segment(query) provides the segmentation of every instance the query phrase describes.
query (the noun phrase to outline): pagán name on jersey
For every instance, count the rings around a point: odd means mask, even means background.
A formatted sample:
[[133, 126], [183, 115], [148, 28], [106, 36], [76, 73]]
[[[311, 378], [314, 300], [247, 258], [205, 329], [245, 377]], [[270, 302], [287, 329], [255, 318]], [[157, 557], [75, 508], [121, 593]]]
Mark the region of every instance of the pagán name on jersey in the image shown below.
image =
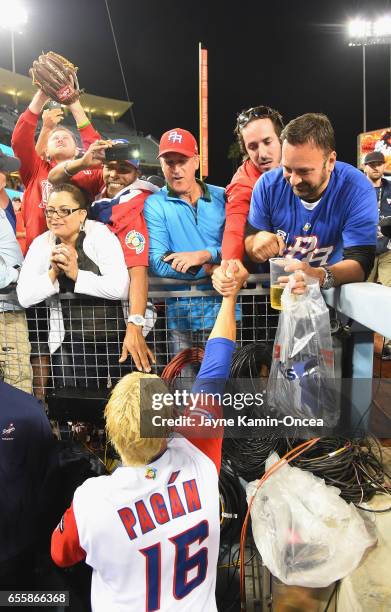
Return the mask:
[[318, 237], [314, 234], [309, 236], [297, 236], [293, 244], [287, 248], [287, 255], [304, 261], [310, 264], [317, 263], [321, 266], [326, 265], [331, 255], [334, 250], [334, 246], [330, 246], [319, 248], [317, 247], [318, 241]]
[[133, 540], [139, 536], [155, 529], [158, 525], [162, 525], [176, 518], [201, 509], [201, 502], [197, 485], [195, 478], [182, 483], [183, 492], [181, 496], [177, 487], [174, 483], [179, 475], [180, 471], [176, 471], [171, 474], [167, 485], [167, 489], [164, 495], [158, 492], [153, 493], [149, 498], [148, 503], [142, 499], [137, 501], [130, 507], [124, 507], [118, 510], [118, 514], [130, 539]]

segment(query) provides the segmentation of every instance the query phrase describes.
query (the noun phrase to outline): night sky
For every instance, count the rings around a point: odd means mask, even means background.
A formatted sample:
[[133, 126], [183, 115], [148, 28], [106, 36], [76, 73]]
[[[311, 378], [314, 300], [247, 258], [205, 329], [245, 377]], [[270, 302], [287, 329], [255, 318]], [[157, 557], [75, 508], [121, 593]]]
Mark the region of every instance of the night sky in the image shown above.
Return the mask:
[[[270, 2], [241, 0], [233, 10], [225, 3], [211, 0], [194, 2], [183, 0], [108, 0], [138, 129], [159, 138], [163, 131], [175, 127], [184, 127], [198, 134], [198, 42], [202, 41], [209, 51], [209, 102], [210, 182], [225, 185], [232, 175], [232, 166], [227, 156], [237, 113], [243, 108], [265, 103], [280, 110], [286, 121], [307, 111], [324, 112], [329, 116], [336, 130], [338, 159], [356, 164], [356, 137], [362, 128], [362, 49], [348, 47], [344, 26], [347, 20], [360, 14], [372, 18], [391, 9], [388, 0], [327, 0], [274, 0]], [[79, 83], [91, 94], [126, 99], [104, 0], [23, 0], [30, 17], [23, 35], [16, 35], [16, 70], [26, 75], [31, 62], [43, 51], [54, 50], [68, 57], [79, 67]], [[390, 52], [388, 46], [367, 47], [367, 129], [376, 129], [390, 124]], [[0, 60], [2, 68], [11, 68], [10, 34], [0, 28]]]

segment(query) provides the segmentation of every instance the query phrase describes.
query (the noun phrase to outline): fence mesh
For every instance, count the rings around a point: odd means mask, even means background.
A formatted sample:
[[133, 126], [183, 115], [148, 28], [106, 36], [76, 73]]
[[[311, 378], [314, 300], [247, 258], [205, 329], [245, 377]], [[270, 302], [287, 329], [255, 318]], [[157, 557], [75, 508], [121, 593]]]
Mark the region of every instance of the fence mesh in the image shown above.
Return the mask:
[[[35, 395], [43, 399], [47, 394], [63, 389], [72, 389], [77, 396], [77, 390], [100, 391], [103, 396], [107, 395], [119, 378], [136, 368], [130, 356], [125, 363], [119, 363], [126, 327], [128, 304], [124, 302], [105, 300], [72, 294], [61, 294], [25, 310], [20, 309], [15, 292], [0, 295], [0, 322], [1, 340], [0, 365], [6, 382], [30, 392], [33, 383]], [[174, 356], [184, 348], [204, 346], [217, 314], [221, 298], [212, 290], [200, 291], [195, 285], [190, 289], [168, 289], [162, 286], [150, 290], [148, 313], [148, 326], [152, 327], [146, 337], [147, 344], [156, 356], [156, 362], [153, 371], [159, 375]], [[270, 306], [268, 289], [261, 286], [259, 280], [240, 293], [237, 309], [238, 329], [238, 345], [262, 341], [273, 341], [278, 321], [278, 315]]]

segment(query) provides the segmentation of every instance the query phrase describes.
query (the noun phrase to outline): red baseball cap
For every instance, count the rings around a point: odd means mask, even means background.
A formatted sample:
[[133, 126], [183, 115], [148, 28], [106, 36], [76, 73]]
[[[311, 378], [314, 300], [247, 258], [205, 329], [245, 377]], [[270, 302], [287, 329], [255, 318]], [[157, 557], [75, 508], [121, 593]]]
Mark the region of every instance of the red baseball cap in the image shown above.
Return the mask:
[[160, 139], [159, 150], [159, 157], [167, 153], [179, 153], [188, 157], [193, 157], [194, 155], [198, 155], [198, 149], [197, 142], [193, 135], [189, 131], [179, 128], [174, 128], [164, 133]]

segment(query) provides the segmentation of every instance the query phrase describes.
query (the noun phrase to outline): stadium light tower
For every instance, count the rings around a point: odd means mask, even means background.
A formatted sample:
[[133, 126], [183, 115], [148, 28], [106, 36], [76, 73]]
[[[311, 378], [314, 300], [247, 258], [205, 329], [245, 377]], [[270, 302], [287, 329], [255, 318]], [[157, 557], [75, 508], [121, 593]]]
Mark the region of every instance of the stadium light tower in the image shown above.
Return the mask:
[[0, 25], [6, 29], [10, 30], [11, 36], [12, 69], [15, 74], [15, 43], [14, 38], [15, 32], [20, 32], [21, 28], [27, 23], [27, 12], [21, 3], [17, 0], [0, 0]]
[[359, 17], [347, 23], [347, 28], [349, 39], [349, 46], [362, 46], [362, 52], [363, 91], [363, 132], [366, 132], [366, 47], [373, 45], [388, 45], [390, 50], [390, 125], [391, 123], [391, 15], [385, 15], [373, 21]]

